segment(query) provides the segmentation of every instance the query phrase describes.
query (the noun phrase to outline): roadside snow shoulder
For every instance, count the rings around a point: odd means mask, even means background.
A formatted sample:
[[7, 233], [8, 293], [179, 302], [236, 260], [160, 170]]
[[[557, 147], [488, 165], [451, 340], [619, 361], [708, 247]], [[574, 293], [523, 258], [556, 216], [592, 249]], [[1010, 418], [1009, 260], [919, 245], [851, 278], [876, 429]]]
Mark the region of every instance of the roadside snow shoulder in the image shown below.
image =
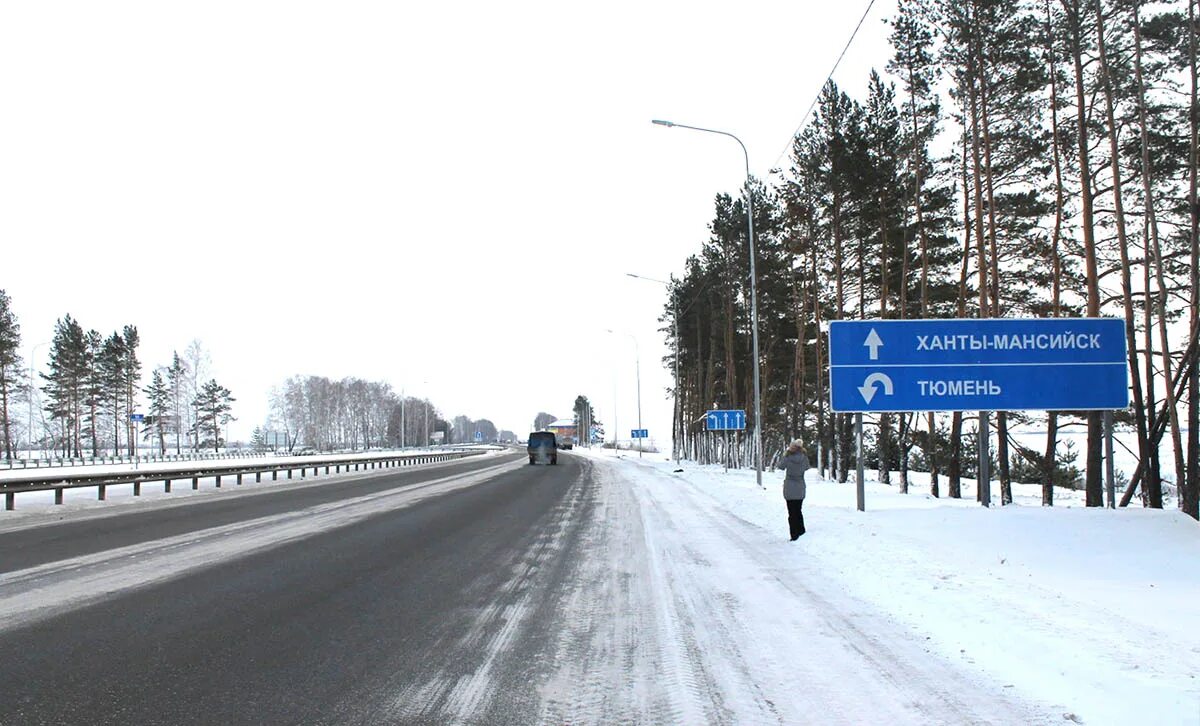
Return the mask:
[[[988, 680], [1088, 724], [1200, 723], [1200, 635], [1195, 622], [1200, 595], [1200, 526], [1178, 511], [1084, 509], [1072, 507], [1009, 506], [984, 509], [971, 500], [936, 499], [926, 494], [927, 479], [904, 496], [896, 488], [868, 481], [866, 513], [854, 511], [854, 486], [817, 479], [811, 471], [805, 510], [808, 534], [781, 555], [825, 574], [853, 596], [871, 604], [928, 641], [936, 653], [980, 671]], [[730, 513], [759, 527], [765, 539], [786, 539], [787, 526], [778, 472], [764, 473], [765, 490], [756, 487], [753, 473], [685, 464], [683, 474], [657, 458], [624, 458], [625, 469], [656, 479], [667, 476], [712, 498]]]

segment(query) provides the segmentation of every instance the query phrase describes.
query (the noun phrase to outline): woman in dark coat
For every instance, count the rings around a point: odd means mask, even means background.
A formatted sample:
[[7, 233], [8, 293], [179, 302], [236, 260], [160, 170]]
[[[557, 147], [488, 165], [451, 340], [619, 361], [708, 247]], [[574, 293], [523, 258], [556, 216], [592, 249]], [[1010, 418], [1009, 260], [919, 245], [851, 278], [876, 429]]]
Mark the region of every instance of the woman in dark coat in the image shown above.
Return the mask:
[[802, 504], [806, 494], [806, 487], [804, 477], [805, 472], [809, 467], [809, 461], [803, 450], [802, 442], [798, 438], [790, 444], [784, 455], [780, 460], [778, 468], [786, 471], [783, 487], [783, 492], [787, 505], [791, 542], [796, 540], [805, 533], [805, 529], [802, 511]]

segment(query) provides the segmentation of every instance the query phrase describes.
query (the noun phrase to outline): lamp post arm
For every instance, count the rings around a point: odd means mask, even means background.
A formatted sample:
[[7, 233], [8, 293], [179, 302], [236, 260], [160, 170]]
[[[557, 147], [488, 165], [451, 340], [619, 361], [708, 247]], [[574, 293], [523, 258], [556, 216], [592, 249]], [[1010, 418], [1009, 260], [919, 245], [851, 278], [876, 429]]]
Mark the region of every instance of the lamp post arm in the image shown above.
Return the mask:
[[745, 168], [748, 184], [750, 176], [750, 170], [748, 156], [748, 152], [743, 142], [735, 135], [725, 131], [693, 126], [671, 122], [663, 122], [655, 121], [656, 124], [670, 127], [687, 129], [726, 136], [735, 140], [739, 145], [743, 151], [745, 162]]

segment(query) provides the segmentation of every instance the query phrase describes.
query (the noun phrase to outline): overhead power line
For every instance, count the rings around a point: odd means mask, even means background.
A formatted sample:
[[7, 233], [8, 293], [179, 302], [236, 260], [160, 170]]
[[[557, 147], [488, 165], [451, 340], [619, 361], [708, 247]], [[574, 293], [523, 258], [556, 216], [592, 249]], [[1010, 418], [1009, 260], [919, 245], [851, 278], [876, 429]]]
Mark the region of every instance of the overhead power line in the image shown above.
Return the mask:
[[824, 88], [832, 79], [863, 23], [873, 7], [875, 0], [869, 0], [867, 6], [825, 80], [818, 89], [810, 105], [793, 133], [789, 137], [785, 146], [770, 167], [772, 170], [778, 168], [780, 162], [788, 153], [796, 137], [807, 123], [817, 103]]

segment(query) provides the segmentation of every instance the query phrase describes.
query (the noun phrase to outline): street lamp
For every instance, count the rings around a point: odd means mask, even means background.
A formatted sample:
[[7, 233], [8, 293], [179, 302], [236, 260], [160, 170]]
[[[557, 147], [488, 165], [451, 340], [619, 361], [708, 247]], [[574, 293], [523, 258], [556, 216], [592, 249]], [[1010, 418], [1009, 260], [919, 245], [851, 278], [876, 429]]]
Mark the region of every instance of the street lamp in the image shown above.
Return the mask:
[[643, 276], [632, 273], [625, 273], [629, 277], [657, 283], [666, 286], [672, 295], [674, 351], [674, 377], [675, 381], [674, 394], [673, 447], [674, 460], [678, 466], [682, 448], [678, 440], [682, 436], [682, 431], [676, 432], [676, 428], [682, 417], [680, 410], [679, 395], [680, 380], [679, 375], [679, 345], [678, 324], [679, 320], [678, 305], [678, 300], [670, 286], [669, 282]]
[[[633, 341], [635, 348], [635, 367], [637, 387], [637, 427], [640, 431], [642, 428], [641, 407], [640, 390], [640, 355], [638, 343], [636, 337], [629, 333], [624, 333]], [[643, 439], [639, 435], [638, 440], [638, 448], [639, 458], [642, 458], [643, 444], [642, 446]], [[607, 332], [616, 334], [614, 330], [608, 329]]]
[[754, 437], [756, 476], [757, 484], [762, 487], [762, 463], [763, 459], [762, 444], [760, 369], [756, 283], [754, 235], [753, 228], [753, 200], [748, 153], [744, 144], [738, 137], [731, 133], [723, 131], [686, 125], [663, 120], [652, 120], [653, 124], [670, 128], [675, 127], [722, 135], [734, 139], [742, 149], [745, 161], [749, 252], [752, 311], [753, 380], [754, 392], [754, 410], [755, 428]]

